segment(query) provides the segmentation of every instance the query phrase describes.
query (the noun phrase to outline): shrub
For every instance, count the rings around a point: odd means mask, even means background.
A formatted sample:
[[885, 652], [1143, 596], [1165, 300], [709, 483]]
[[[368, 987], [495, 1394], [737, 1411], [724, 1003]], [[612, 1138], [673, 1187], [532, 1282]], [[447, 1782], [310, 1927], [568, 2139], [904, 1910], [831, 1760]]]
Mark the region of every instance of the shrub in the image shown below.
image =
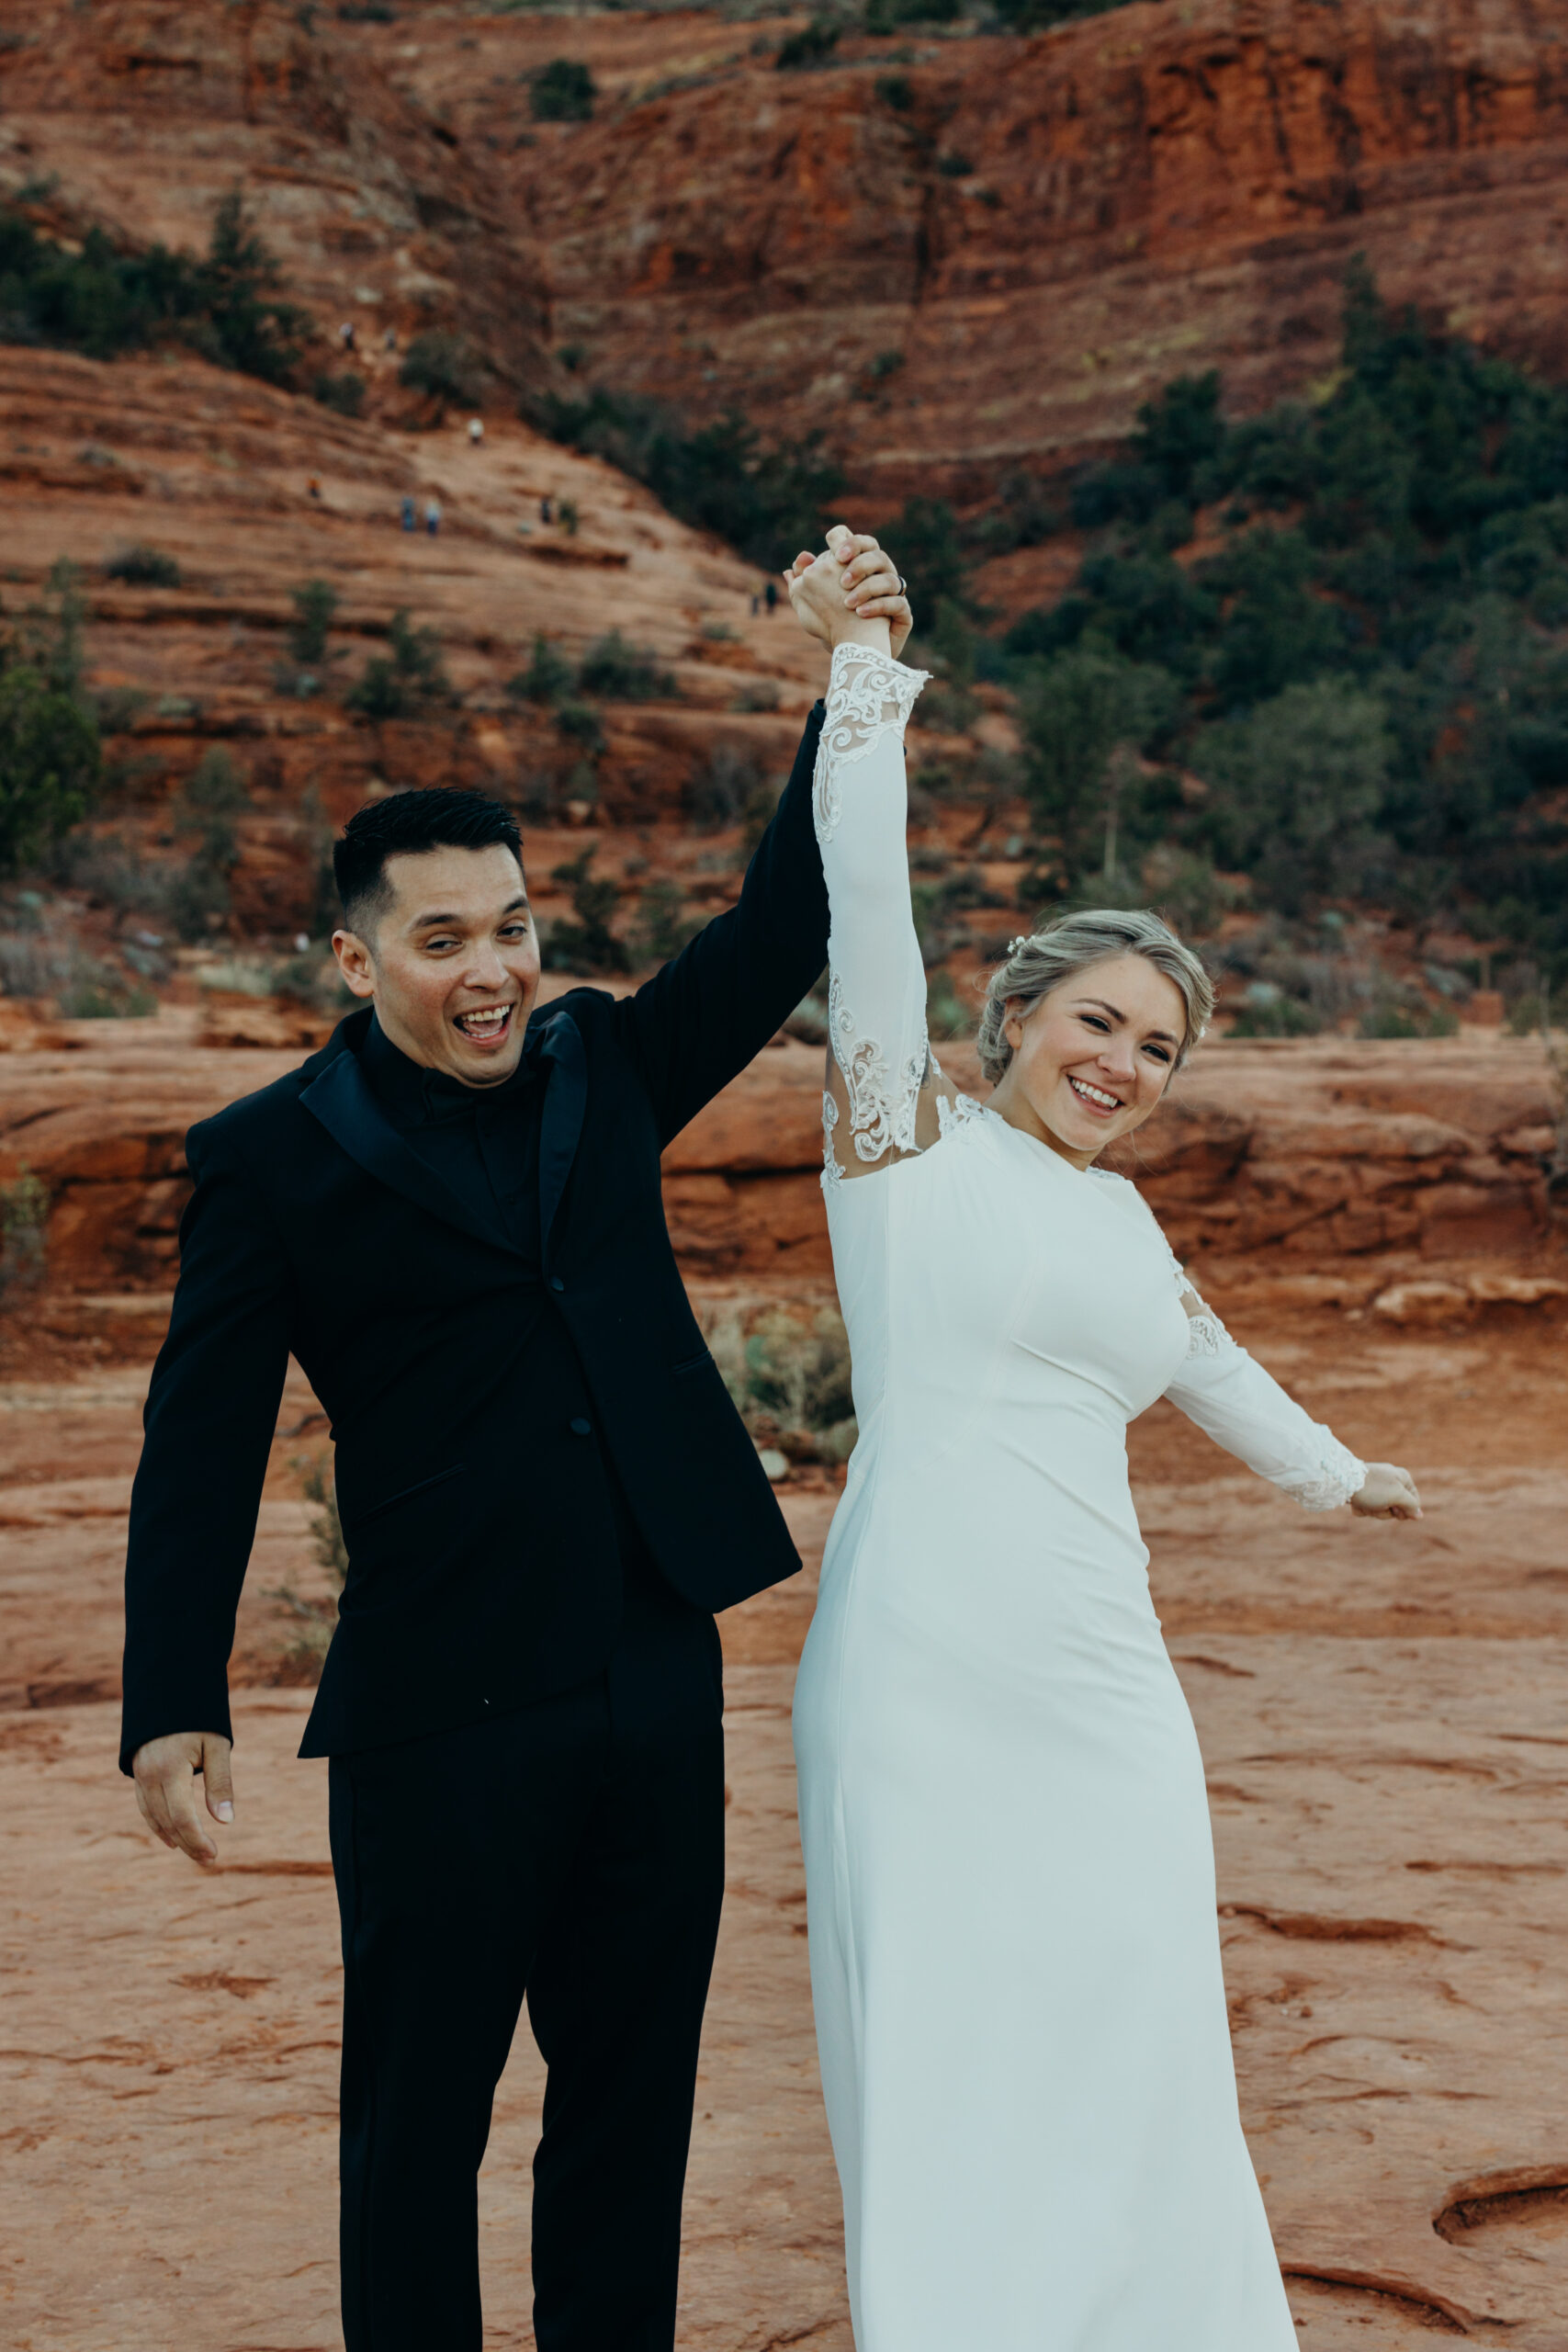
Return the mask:
[[570, 122], [591, 120], [597, 93], [590, 67], [580, 61], [559, 58], [548, 62], [530, 77], [530, 110], [535, 119]]
[[217, 746], [206, 752], [184, 787], [175, 819], [175, 832], [196, 838], [196, 846], [171, 892], [171, 914], [181, 937], [188, 943], [198, 941], [222, 926], [230, 909], [229, 876], [239, 859], [238, 816], [249, 798], [243, 775], [226, 749]]
[[824, 19], [818, 18], [784, 39], [775, 55], [774, 69], [783, 72], [815, 70], [830, 62], [840, 39], [840, 28]]
[[622, 886], [610, 876], [595, 877], [591, 871], [596, 849], [592, 845], [577, 858], [552, 868], [552, 880], [570, 886], [576, 923], [556, 922], [544, 944], [542, 959], [546, 969], [598, 972], [626, 972], [631, 966], [626, 944], [610, 930], [610, 922], [623, 894]]
[[199, 261], [157, 243], [141, 253], [119, 251], [101, 229], [91, 229], [75, 253], [39, 233], [16, 209], [0, 207], [0, 337], [78, 350], [98, 359], [167, 341], [183, 341], [219, 364], [277, 383], [288, 382], [311, 330], [307, 314], [279, 297], [280, 273], [275, 258], [251, 225], [238, 190], [217, 205], [207, 255]]
[[400, 381], [406, 387], [426, 393], [444, 405], [474, 406], [482, 399], [485, 377], [482, 360], [466, 336], [450, 330], [435, 329], [423, 332], [412, 340], [400, 368]]
[[146, 545], [139, 543], [118, 552], [103, 566], [105, 578], [129, 584], [177, 588], [182, 582], [181, 566], [172, 555]]
[[453, 698], [435, 633], [428, 628], [412, 626], [408, 608], [400, 607], [393, 614], [389, 629], [390, 655], [372, 657], [345, 698], [345, 706], [378, 722], [411, 717], [436, 703]]
[[1230, 1035], [1239, 1038], [1274, 1038], [1313, 1035], [1319, 1033], [1321, 1023], [1312, 1007], [1291, 996], [1270, 982], [1255, 982], [1249, 987], [1245, 1002], [1233, 1018]]
[[317, 374], [312, 383], [312, 396], [319, 404], [348, 418], [359, 418], [363, 413], [367, 386], [364, 379], [353, 370], [337, 374], [324, 372]]
[[729, 827], [742, 818], [748, 802], [761, 784], [761, 769], [753, 754], [721, 742], [716, 745], [705, 765], [694, 774], [689, 790], [690, 815], [699, 830], [717, 831]]
[[47, 676], [29, 664], [12, 661], [0, 673], [0, 873], [10, 873], [39, 856], [50, 842], [58, 840], [85, 814], [101, 773], [101, 755], [96, 720], [73, 695], [51, 685]]
[[46, 1183], [22, 1163], [16, 1176], [0, 1185], [0, 1292], [31, 1286], [41, 1281], [45, 1268], [50, 1197]]
[[329, 629], [339, 602], [337, 591], [322, 579], [311, 578], [289, 592], [296, 616], [288, 630], [290, 650], [296, 662], [302, 666], [316, 667], [326, 657]]
[[71, 978], [56, 993], [58, 1015], [67, 1019], [99, 1019], [141, 1018], [157, 1012], [157, 997], [146, 987], [127, 981], [115, 967], [83, 956], [74, 963]]
[[1287, 913], [1296, 911], [1307, 895], [1334, 887], [1342, 860], [1380, 808], [1391, 754], [1384, 706], [1373, 695], [1325, 680], [1291, 686], [1247, 716], [1205, 729], [1193, 749], [1193, 767], [1215, 787], [1213, 821], [1235, 860], [1256, 872], [1270, 900]]
[[771, 573], [821, 535], [822, 513], [842, 486], [842, 471], [836, 462], [823, 456], [820, 435], [768, 447], [743, 417], [734, 411], [692, 431], [654, 401], [595, 389], [583, 400], [567, 401], [550, 394], [538, 407], [537, 422], [557, 439], [605, 458], [646, 484], [677, 518], [728, 540], [744, 560]]
[[573, 700], [558, 705], [555, 716], [557, 729], [564, 740], [576, 746], [584, 758], [595, 757], [604, 745], [604, 728], [598, 714], [590, 704]]
[[705, 1333], [731, 1397], [756, 1442], [779, 1445], [792, 1458], [838, 1463], [847, 1458], [856, 1438], [847, 1335], [841, 1317], [834, 1307], [804, 1313], [778, 1305], [750, 1316], [731, 1305], [709, 1309]]
[[678, 691], [672, 673], [660, 667], [652, 650], [628, 645], [616, 628], [591, 645], [577, 671], [577, 685], [581, 692], [620, 701], [641, 701], [673, 697]]
[[530, 664], [507, 681], [505, 691], [512, 698], [547, 705], [558, 702], [570, 694], [575, 676], [570, 664], [540, 632], [534, 638]]

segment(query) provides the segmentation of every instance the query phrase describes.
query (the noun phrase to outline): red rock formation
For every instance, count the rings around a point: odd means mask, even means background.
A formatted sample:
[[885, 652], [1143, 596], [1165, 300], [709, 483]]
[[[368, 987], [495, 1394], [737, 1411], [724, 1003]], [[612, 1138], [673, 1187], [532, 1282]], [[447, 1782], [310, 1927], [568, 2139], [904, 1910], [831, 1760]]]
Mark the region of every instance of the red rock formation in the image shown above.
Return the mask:
[[[1457, 1040], [1385, 1044], [1332, 1041], [1212, 1043], [1124, 1159], [1182, 1256], [1225, 1296], [1270, 1282], [1283, 1303], [1365, 1307], [1441, 1262], [1460, 1270], [1440, 1294], [1390, 1312], [1399, 1320], [1460, 1320], [1488, 1306], [1546, 1303], [1562, 1271], [1548, 1233], [1543, 1170], [1554, 1140], [1552, 1084], [1538, 1043], [1470, 1034]], [[27, 1166], [51, 1187], [50, 1279], [60, 1290], [91, 1295], [167, 1286], [173, 1278], [177, 1222], [187, 1190], [181, 1139], [189, 1125], [298, 1063], [300, 1048], [223, 1050], [202, 1043], [192, 1013], [174, 1009], [149, 1022], [71, 1022], [48, 1026], [0, 1058], [0, 1182]], [[770, 1278], [826, 1275], [829, 1262], [819, 1193], [821, 1050], [790, 1042], [762, 1055], [675, 1140], [666, 1156], [666, 1206], [678, 1255], [688, 1272]], [[1496, 1260], [1525, 1272], [1539, 1256], [1545, 1288], [1512, 1293]], [[970, 1047], [945, 1046], [944, 1065], [979, 1092]]]
[[[1307, 387], [1336, 363], [1341, 271], [1363, 249], [1388, 295], [1557, 373], [1568, 368], [1568, 16], [1522, 0], [1205, 0], [1132, 6], [1031, 38], [923, 32], [894, 42], [843, 38], [827, 71], [779, 74], [772, 55], [786, 24], [740, 26], [704, 12], [559, 17], [400, 8], [395, 24], [348, 24], [268, 0], [123, 0], [90, 10], [6, 0], [7, 181], [59, 175], [62, 202], [134, 234], [199, 245], [214, 199], [242, 183], [295, 288], [328, 331], [353, 316], [373, 406], [408, 407], [378, 347], [381, 328], [456, 323], [485, 344], [516, 388], [592, 380], [659, 393], [700, 414], [737, 402], [776, 433], [827, 424], [861, 492], [983, 491], [1012, 464], [1054, 465], [1126, 433], [1136, 403], [1176, 372], [1219, 365], [1237, 407]], [[590, 63], [602, 95], [589, 124], [532, 123], [525, 76], [561, 53]], [[577, 349], [582, 376], [542, 367], [538, 341]]]
[[[851, 448], [852, 479], [893, 497], [919, 488], [976, 492], [1013, 463], [1056, 463], [1127, 432], [1137, 402], [1174, 374], [1218, 365], [1239, 408], [1305, 387], [1337, 362], [1340, 274], [1364, 249], [1387, 295], [1558, 373], [1568, 368], [1568, 15], [1520, 0], [1197, 1], [1133, 6], [1029, 39], [922, 37], [917, 45], [842, 40], [830, 71], [782, 75], [706, 17], [662, 18], [666, 84], [653, 86], [638, 19], [504, 20], [472, 32], [425, 20], [412, 84], [472, 136], [511, 130], [518, 103], [510, 68], [562, 51], [588, 58], [611, 94], [593, 124], [543, 129], [496, 164], [542, 254], [556, 341], [583, 347], [595, 379], [657, 391], [700, 411], [735, 401], [779, 431], [828, 421]], [[876, 376], [879, 353], [903, 363]]]

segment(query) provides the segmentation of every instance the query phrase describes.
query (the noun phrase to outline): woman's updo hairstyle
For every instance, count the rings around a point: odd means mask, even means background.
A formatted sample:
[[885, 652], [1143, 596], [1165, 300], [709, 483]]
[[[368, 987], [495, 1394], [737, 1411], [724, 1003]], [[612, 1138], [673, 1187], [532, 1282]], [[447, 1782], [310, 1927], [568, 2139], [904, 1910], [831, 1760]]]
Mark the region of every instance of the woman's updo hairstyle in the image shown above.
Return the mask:
[[989, 980], [977, 1038], [980, 1069], [994, 1085], [1008, 1069], [1014, 1050], [1003, 1034], [1010, 1009], [1025, 1018], [1046, 995], [1075, 975], [1098, 963], [1132, 954], [1144, 956], [1178, 987], [1186, 1009], [1186, 1030], [1173, 1067], [1179, 1068], [1203, 1034], [1214, 1008], [1214, 988], [1200, 958], [1152, 911], [1094, 910], [1070, 913], [1039, 932], [1019, 937]]

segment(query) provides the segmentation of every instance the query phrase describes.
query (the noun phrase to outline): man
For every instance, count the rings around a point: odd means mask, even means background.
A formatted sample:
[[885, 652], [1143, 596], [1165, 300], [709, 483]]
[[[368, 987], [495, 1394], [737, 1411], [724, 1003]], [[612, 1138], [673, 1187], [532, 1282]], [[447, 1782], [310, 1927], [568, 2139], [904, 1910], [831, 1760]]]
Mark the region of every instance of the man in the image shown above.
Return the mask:
[[[180, 1282], [148, 1402], [128, 1555], [123, 1765], [158, 1836], [208, 1864], [217, 1858], [194, 1799], [197, 1772], [214, 1819], [232, 1818], [226, 1661], [289, 1351], [331, 1416], [350, 1571], [301, 1753], [325, 1756], [344, 1955], [341, 2248], [347, 2352], [479, 2352], [476, 2172], [522, 1998], [549, 2070], [533, 2211], [536, 2332], [540, 2352], [667, 2352], [673, 2339], [680, 2216], [700, 2030], [723, 1886], [720, 1655], [712, 1613], [794, 1572], [799, 1561], [683, 1294], [661, 1216], [660, 1150], [768, 1039], [823, 967], [829, 915], [809, 805], [819, 705], [739, 900], [630, 999], [579, 989], [531, 1020], [540, 966], [513, 818], [470, 792], [410, 792], [359, 810], [333, 852], [344, 920], [333, 943], [349, 989], [367, 1001], [304, 1067], [192, 1130]], [[834, 537], [852, 600], [907, 635], [908, 609], [874, 540]]]

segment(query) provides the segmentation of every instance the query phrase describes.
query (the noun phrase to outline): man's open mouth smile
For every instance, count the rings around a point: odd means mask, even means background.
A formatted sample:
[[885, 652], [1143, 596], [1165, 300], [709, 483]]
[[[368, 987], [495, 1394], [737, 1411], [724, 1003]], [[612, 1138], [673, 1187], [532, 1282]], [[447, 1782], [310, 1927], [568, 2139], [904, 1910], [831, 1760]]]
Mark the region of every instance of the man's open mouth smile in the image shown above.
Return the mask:
[[516, 1007], [511, 1004], [483, 1008], [460, 1014], [455, 1018], [454, 1025], [469, 1042], [487, 1046], [497, 1045], [508, 1036]]

